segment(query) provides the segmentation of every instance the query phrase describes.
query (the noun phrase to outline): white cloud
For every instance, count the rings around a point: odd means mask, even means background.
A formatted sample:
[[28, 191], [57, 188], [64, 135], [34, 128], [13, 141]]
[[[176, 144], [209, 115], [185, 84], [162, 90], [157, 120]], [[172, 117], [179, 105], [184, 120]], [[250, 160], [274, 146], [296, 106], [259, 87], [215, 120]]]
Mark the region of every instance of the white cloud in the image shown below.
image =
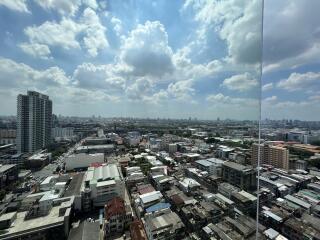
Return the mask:
[[273, 83], [268, 83], [262, 86], [262, 91], [268, 91], [273, 89]]
[[295, 101], [289, 100], [281, 100], [274, 96], [267, 98], [262, 101], [262, 112], [263, 118], [268, 117], [266, 118], [279, 119], [292, 119], [311, 120], [318, 121], [320, 114], [320, 98], [318, 94], [314, 96], [310, 96], [307, 100], [300, 100]]
[[51, 67], [47, 69], [42, 71], [36, 70], [27, 65], [22, 63], [18, 63], [12, 60], [4, 58], [0, 58], [0, 83], [3, 88], [17, 89], [22, 88], [28, 88], [32, 86], [37, 87], [43, 89], [52, 86], [64, 86], [68, 84], [70, 80], [66, 75], [63, 70], [57, 67]]
[[125, 79], [121, 75], [121, 70], [115, 66], [111, 65], [94, 65], [91, 63], [84, 63], [79, 65], [74, 72], [73, 77], [74, 82], [75, 81], [76, 85], [82, 88], [93, 89], [99, 89], [110, 92], [115, 91], [123, 90], [126, 83]]
[[310, 95], [309, 100], [314, 101], [319, 101], [320, 103], [320, 95], [314, 95], [312, 96], [311, 97]]
[[89, 55], [93, 57], [97, 56], [98, 52], [98, 50], [101, 50], [109, 46], [109, 44], [106, 38], [105, 34], [106, 28], [102, 25], [98, 16], [92, 9], [88, 8], [84, 11], [82, 19], [84, 26], [84, 31], [85, 35], [83, 39], [85, 47], [88, 51]]
[[108, 42], [106, 38], [105, 33], [106, 28], [102, 25], [98, 16], [92, 9], [86, 8], [83, 13], [79, 23], [75, 21], [70, 18], [63, 17], [59, 23], [52, 21], [47, 21], [39, 26], [31, 26], [27, 27], [24, 31], [27, 36], [32, 44], [44, 44], [50, 46], [58, 46], [63, 48], [67, 50], [75, 48], [81, 49], [81, 43], [77, 40], [82, 37], [83, 44], [82, 44], [85, 49], [87, 49], [89, 55], [93, 57], [97, 56], [98, 51], [108, 47]]
[[83, 4], [95, 10], [99, 8], [98, 3], [97, 4], [96, 0], [82, 0]]
[[226, 78], [221, 85], [231, 90], [243, 91], [247, 91], [252, 89], [258, 86], [258, 81], [250, 74], [246, 72], [246, 73], [235, 75], [234, 75], [229, 78]]
[[150, 82], [150, 79], [143, 77], [142, 78], [138, 78], [133, 84], [126, 89], [126, 94], [130, 100], [144, 100], [146, 96], [150, 94], [152, 90], [153, 84], [151, 80]]
[[282, 88], [289, 91], [305, 90], [310, 89], [319, 89], [320, 77], [320, 72], [315, 72], [297, 73], [295, 72], [290, 74], [290, 76], [286, 79], [280, 80], [277, 85], [277, 87]]
[[20, 12], [30, 13], [27, 6], [27, 1], [25, 0], [0, 0], [0, 5], [4, 6], [12, 10]]
[[139, 24], [135, 29], [130, 32], [129, 36], [125, 39], [121, 49], [120, 57], [122, 61], [133, 68], [134, 74], [141, 76], [148, 75], [156, 77], [160, 77], [164, 75], [173, 71], [172, 56], [172, 51], [168, 44], [168, 36], [163, 25], [159, 21], [152, 22], [148, 21], [143, 25]]
[[320, 1], [314, 1], [286, 0], [281, 1], [273, 0], [265, 1], [264, 42], [264, 72], [268, 72], [286, 69], [294, 69], [300, 66], [316, 62], [318, 62], [320, 51], [320, 31], [319, 26], [320, 16], [318, 10], [320, 7]]
[[198, 31], [198, 38], [201, 43], [204, 39], [206, 44], [212, 44], [212, 40], [210, 39], [210, 32], [215, 31], [219, 34], [220, 38], [226, 42], [228, 51], [228, 58], [232, 64], [254, 64], [259, 63], [261, 54], [261, 23], [261, 1], [257, 0], [248, 1], [244, 0], [230, 0], [220, 1], [216, 0], [208, 1], [203, 1], [187, 1], [184, 6], [182, 11], [186, 11], [190, 6], [195, 12], [195, 20], [199, 22], [200, 24]]
[[259, 100], [254, 98], [249, 98], [233, 97], [225, 95], [221, 93], [213, 94], [208, 95], [206, 99], [208, 104], [206, 111], [214, 113], [218, 117], [224, 118], [239, 119], [253, 119], [257, 120], [259, 116]]
[[36, 3], [44, 9], [48, 11], [53, 10], [64, 16], [74, 16], [82, 5], [90, 8], [96, 10], [98, 9], [98, 5], [96, 1], [97, 0], [34, 0]]
[[227, 96], [221, 93], [217, 93], [219, 94], [212, 94], [207, 96], [206, 100], [211, 103], [215, 105], [220, 105], [239, 106], [241, 107], [248, 106], [257, 108], [259, 103], [258, 99], [250, 98], [243, 98], [233, 97]]
[[64, 15], [73, 15], [78, 11], [80, 4], [81, 6], [81, 1], [79, 0], [34, 0], [36, 3], [40, 5], [43, 9], [48, 10], [54, 10], [58, 12], [59, 14]]
[[23, 43], [18, 46], [24, 51], [24, 52], [36, 58], [45, 59], [49, 59], [51, 54], [49, 47], [47, 45], [35, 43], [30, 44], [28, 43]]
[[52, 46], [59, 46], [65, 49], [76, 48], [80, 48], [80, 45], [76, 38], [77, 35], [83, 30], [83, 26], [78, 24], [71, 19], [63, 18], [60, 23], [46, 21], [46, 22], [39, 26], [34, 26], [28, 27], [24, 30], [26, 35], [29, 37], [31, 43], [35, 43], [44, 44]]
[[167, 93], [168, 91], [169, 95], [173, 96], [174, 99], [181, 101], [189, 101], [194, 102], [193, 98], [191, 97], [195, 94], [195, 90], [192, 86], [192, 81], [188, 80], [185, 81], [179, 81], [175, 83], [170, 83], [168, 86]]
[[263, 98], [263, 102], [268, 103], [273, 103], [277, 101], [278, 100], [277, 96], [270, 96], [272, 97], [268, 97], [264, 99]]
[[122, 23], [122, 21], [121, 20], [113, 16], [110, 21], [111, 21], [112, 25], [113, 23], [113, 28], [115, 32], [118, 35], [116, 36], [120, 36], [123, 30]]

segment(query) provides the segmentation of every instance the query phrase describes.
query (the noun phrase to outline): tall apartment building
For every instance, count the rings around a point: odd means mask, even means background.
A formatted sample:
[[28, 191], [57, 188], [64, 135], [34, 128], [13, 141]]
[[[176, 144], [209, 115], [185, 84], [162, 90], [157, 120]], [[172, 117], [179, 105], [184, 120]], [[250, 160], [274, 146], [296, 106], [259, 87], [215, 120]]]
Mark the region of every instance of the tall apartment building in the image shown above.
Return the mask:
[[[267, 143], [265, 143], [260, 145], [260, 164], [266, 164], [271, 165], [277, 168], [287, 169], [288, 171], [289, 167], [289, 150], [281, 146], [274, 145]], [[252, 146], [251, 157], [251, 161], [252, 165], [256, 166], [258, 161], [258, 154], [259, 144], [253, 144]]]
[[17, 148], [18, 152], [33, 152], [37, 150], [46, 147], [50, 143], [51, 139], [52, 112], [52, 102], [49, 97], [43, 94], [33, 91], [28, 91], [27, 95], [19, 94], [17, 98]]

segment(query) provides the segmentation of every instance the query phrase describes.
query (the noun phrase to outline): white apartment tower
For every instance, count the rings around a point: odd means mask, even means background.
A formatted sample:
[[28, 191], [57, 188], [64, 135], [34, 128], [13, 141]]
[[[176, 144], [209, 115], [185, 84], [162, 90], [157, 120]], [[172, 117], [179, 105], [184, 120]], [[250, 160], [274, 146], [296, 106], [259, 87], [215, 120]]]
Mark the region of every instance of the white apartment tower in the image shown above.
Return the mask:
[[32, 153], [36, 151], [45, 147], [50, 143], [51, 139], [52, 112], [52, 102], [47, 95], [42, 94], [34, 91], [28, 91], [27, 95], [19, 94], [17, 98], [17, 149], [19, 153], [28, 152]]

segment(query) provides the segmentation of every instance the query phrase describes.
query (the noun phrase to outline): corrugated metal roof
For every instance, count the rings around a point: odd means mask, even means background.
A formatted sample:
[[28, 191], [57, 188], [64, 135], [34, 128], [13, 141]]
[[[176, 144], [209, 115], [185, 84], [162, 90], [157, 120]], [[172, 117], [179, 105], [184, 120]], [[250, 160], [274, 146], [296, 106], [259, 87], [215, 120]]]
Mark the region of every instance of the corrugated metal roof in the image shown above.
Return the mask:
[[153, 205], [146, 209], [146, 211], [147, 213], [157, 211], [163, 209], [169, 208], [172, 206], [168, 203], [158, 203], [154, 205]]

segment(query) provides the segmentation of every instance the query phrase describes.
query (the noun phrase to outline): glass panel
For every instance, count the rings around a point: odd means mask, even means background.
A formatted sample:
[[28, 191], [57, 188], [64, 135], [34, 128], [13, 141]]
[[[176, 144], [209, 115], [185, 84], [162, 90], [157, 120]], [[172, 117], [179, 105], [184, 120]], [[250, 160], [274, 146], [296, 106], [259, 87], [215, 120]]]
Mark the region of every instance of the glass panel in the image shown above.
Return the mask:
[[[263, 167], [260, 183], [261, 187], [266, 187], [276, 196], [274, 201], [261, 202], [260, 223], [275, 230], [289, 239], [313, 238], [320, 236], [319, 227], [314, 223], [319, 221], [318, 204], [314, 199], [318, 199], [319, 195], [318, 187], [319, 161], [319, 95], [319, 15], [316, 10], [320, 5], [319, 1], [272, 1], [265, 1], [264, 34], [264, 63], [262, 83], [262, 115], [263, 119], [261, 132], [263, 141], [261, 152], [261, 163]], [[277, 233], [269, 231], [273, 236]]]
[[[262, 0], [248, 0], [128, 1], [106, 0], [50, 1], [0, 1], [0, 85], [1, 117], [1, 141], [14, 140], [16, 144], [2, 147], [0, 161], [10, 170], [0, 182], [1, 194], [20, 192], [18, 197], [7, 200], [10, 206], [0, 217], [0, 238], [19, 235], [33, 228], [49, 229], [39, 233], [43, 238], [72, 237], [84, 231], [92, 239], [105, 236], [116, 238], [125, 234], [135, 239], [263, 239], [265, 228], [256, 228], [258, 203], [257, 182], [259, 151], [260, 87], [262, 40]], [[262, 204], [274, 197], [271, 192], [260, 188]], [[49, 226], [58, 226], [59, 232]]]

